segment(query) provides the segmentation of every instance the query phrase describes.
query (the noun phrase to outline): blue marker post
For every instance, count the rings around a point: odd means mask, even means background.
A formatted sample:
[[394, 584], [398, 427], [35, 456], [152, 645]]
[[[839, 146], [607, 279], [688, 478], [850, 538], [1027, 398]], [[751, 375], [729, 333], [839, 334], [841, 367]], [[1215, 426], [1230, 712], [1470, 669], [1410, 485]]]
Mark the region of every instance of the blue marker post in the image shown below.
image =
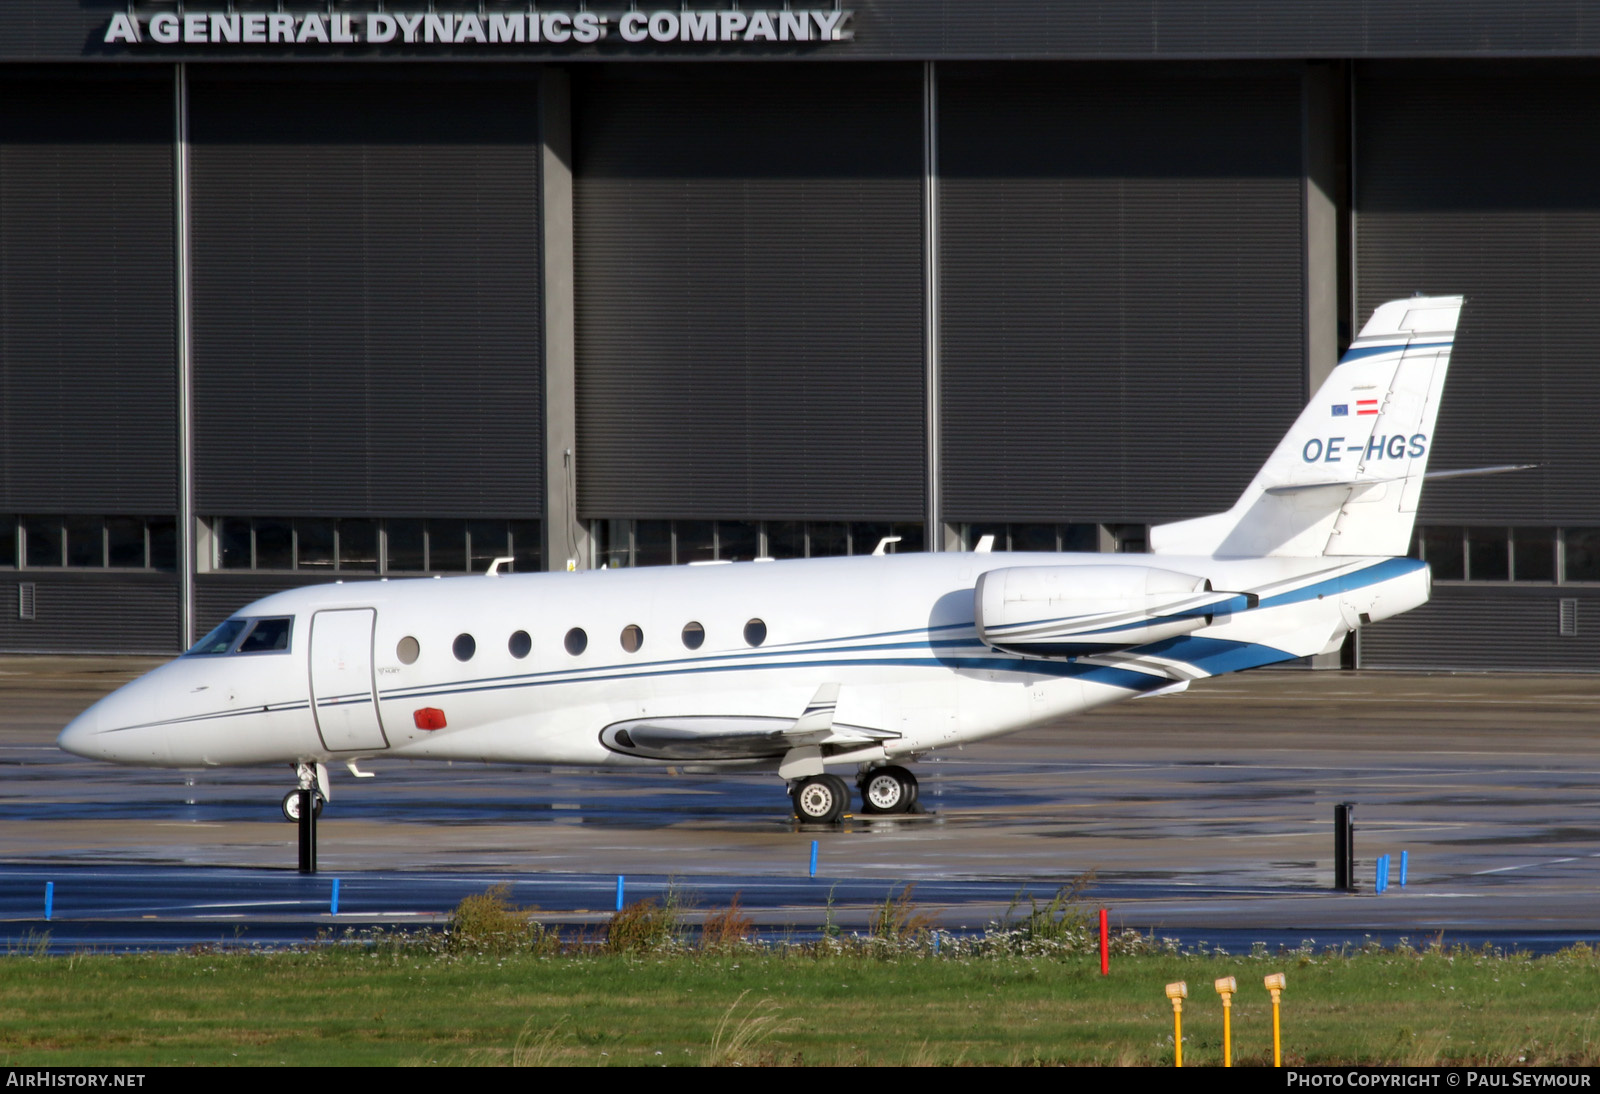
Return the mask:
[[54, 883], [51, 881], [46, 883], [45, 891], [44, 918], [48, 921], [52, 920], [53, 910], [53, 893]]
[[1378, 857], [1375, 864], [1375, 891], [1380, 894], [1386, 891], [1389, 874], [1389, 855], [1383, 855]]
[[818, 850], [819, 846], [817, 840], [812, 840], [811, 845], [809, 875], [812, 879], [816, 877], [818, 858]]
[[617, 876], [616, 895], [616, 910], [619, 912], [623, 910], [625, 897], [625, 876], [620, 874]]
[[336, 916], [338, 912], [340, 885], [339, 879], [335, 878], [332, 882], [332, 886], [330, 904], [330, 915]]
[[1403, 850], [1401, 856], [1399, 874], [1399, 885], [1403, 888], [1407, 886], [1408, 863], [1408, 851]]

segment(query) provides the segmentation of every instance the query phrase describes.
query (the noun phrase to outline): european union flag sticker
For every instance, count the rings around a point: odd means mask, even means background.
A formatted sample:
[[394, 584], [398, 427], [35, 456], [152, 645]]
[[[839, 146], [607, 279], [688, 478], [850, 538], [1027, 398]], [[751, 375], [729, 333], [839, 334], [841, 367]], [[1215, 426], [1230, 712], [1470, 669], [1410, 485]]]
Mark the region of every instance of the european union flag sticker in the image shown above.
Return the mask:
[[1332, 407], [1332, 416], [1337, 417], [1348, 416], [1348, 404], [1334, 404]]

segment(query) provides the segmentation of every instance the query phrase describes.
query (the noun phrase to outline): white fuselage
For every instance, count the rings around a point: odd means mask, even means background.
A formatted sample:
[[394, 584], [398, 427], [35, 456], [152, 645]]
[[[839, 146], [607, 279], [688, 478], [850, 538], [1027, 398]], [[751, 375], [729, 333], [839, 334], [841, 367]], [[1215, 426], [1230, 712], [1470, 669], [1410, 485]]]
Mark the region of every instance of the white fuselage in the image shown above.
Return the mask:
[[[1428, 596], [1428, 570], [1413, 560], [1377, 558], [1188, 558], [1167, 556], [962, 553], [839, 558], [621, 570], [324, 584], [268, 596], [238, 613], [238, 619], [292, 619], [283, 650], [184, 655], [101, 700], [63, 730], [59, 743], [73, 753], [117, 762], [169, 766], [342, 762], [372, 756], [595, 765], [657, 763], [778, 767], [778, 755], [726, 755], [689, 749], [682, 757], [629, 755], [605, 729], [642, 719], [687, 719], [689, 725], [793, 724], [822, 685], [838, 685], [833, 724], [871, 733], [839, 736], [823, 752], [829, 764], [881, 762], [1008, 732], [1194, 679], [1334, 649], [1351, 628], [1420, 605]], [[1212, 617], [1187, 634], [1099, 654], [1053, 658], [1022, 656], [985, 645], [975, 625], [974, 587], [982, 573], [1008, 567], [1104, 567], [1131, 563], [1198, 575], [1217, 589], [1251, 594], [1254, 607]], [[697, 649], [683, 638], [690, 623], [704, 631]], [[574, 627], [585, 633], [582, 652], [568, 652]], [[524, 656], [513, 636], [529, 638]]]

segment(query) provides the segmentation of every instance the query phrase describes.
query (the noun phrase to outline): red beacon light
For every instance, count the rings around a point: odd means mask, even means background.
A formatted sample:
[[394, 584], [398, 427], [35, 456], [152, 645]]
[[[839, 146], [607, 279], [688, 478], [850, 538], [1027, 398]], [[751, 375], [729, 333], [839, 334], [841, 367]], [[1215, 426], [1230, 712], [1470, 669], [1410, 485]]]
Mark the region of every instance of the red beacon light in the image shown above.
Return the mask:
[[444, 713], [440, 708], [426, 707], [414, 711], [414, 723], [417, 729], [428, 731], [438, 730], [446, 728], [446, 718]]

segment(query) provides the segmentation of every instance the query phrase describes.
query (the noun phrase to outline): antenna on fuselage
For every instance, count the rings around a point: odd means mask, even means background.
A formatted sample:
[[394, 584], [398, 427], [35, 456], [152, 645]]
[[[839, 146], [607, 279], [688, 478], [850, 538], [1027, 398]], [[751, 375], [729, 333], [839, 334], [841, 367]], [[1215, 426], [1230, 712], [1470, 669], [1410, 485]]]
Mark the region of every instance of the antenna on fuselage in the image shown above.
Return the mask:
[[500, 565], [514, 563], [514, 558], [510, 556], [497, 557], [492, 560], [485, 572], [485, 576], [496, 577], [501, 575]]

